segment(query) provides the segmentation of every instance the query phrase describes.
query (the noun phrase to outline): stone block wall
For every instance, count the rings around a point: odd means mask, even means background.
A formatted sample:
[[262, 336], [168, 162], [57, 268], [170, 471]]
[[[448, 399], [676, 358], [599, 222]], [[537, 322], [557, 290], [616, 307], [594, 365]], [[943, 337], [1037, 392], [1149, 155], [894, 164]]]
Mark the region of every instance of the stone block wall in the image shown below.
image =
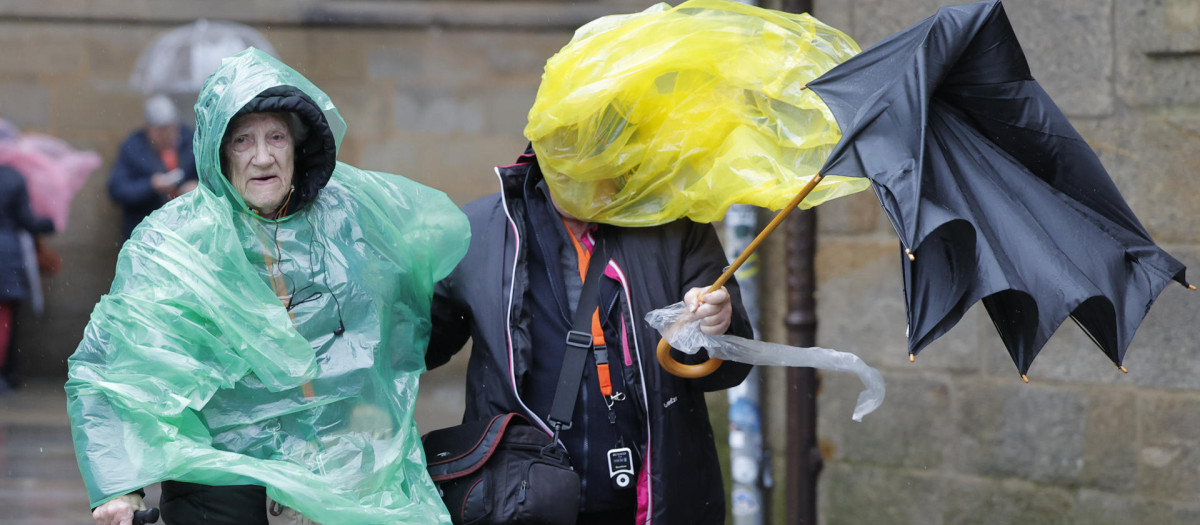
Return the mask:
[[[1173, 284], [1164, 291], [1136, 335], [1125, 359], [1129, 374], [1121, 374], [1078, 327], [1067, 321], [1057, 332], [1030, 369], [1031, 384], [1023, 384], [981, 305], [974, 308], [947, 334], [924, 350], [913, 365], [908, 362], [898, 244], [873, 195], [863, 194], [819, 207], [818, 298], [819, 344], [857, 353], [884, 373], [889, 393], [882, 407], [859, 424], [849, 418], [860, 385], [855, 377], [823, 373], [818, 432], [827, 465], [819, 481], [819, 521], [825, 525], [876, 523], [937, 525], [1033, 523], [1044, 524], [1194, 524], [1200, 516], [1195, 496], [1200, 490], [1200, 427], [1195, 416], [1200, 396], [1199, 294]], [[1200, 265], [1200, 195], [1196, 186], [1200, 77], [1200, 4], [1189, 0], [1011, 0], [1004, 3], [1035, 76], [1101, 158], [1128, 203], [1157, 242], [1186, 265]], [[850, 33], [864, 48], [954, 2], [934, 0], [815, 0], [814, 15]]]
[[[907, 359], [897, 241], [873, 196], [868, 192], [819, 207], [818, 344], [856, 353], [884, 372], [889, 394], [883, 406], [860, 423], [850, 421], [858, 379], [834, 373], [822, 374], [818, 430], [826, 464], [819, 483], [821, 524], [1190, 523], [1200, 522], [1200, 450], [1200, 360], [1196, 360], [1199, 295], [1172, 285], [1152, 309], [1127, 356], [1128, 375], [1120, 375], [1077, 327], [1064, 325], [1036, 361], [1028, 385], [1021, 383], [982, 308], [976, 308], [910, 365]], [[568, 41], [574, 28], [602, 14], [643, 9], [650, 0], [539, 1], [145, 0], [58, 0], [0, 3], [0, 113], [27, 130], [47, 132], [104, 155], [105, 162], [74, 200], [70, 227], [49, 240], [66, 260], [63, 272], [46, 280], [47, 313], [20, 315], [18, 367], [26, 376], [60, 377], [97, 299], [108, 290], [119, 245], [118, 211], [107, 198], [105, 182], [119, 143], [141, 121], [141, 96], [126, 84], [139, 52], [163, 31], [198, 18], [229, 19], [253, 26], [270, 39], [284, 59], [328, 92], [350, 126], [340, 158], [363, 168], [399, 173], [445, 190], [460, 204], [495, 190], [491, 166], [511, 161], [526, 143], [521, 134], [546, 59]], [[1200, 265], [1200, 195], [1194, 183], [1200, 152], [1200, 8], [1195, 0], [1010, 0], [1005, 4], [1037, 78], [1097, 152], [1150, 234], [1184, 264]], [[814, 15], [854, 36], [865, 47], [933, 13], [945, 0], [815, 0]], [[763, 247], [764, 335], [771, 341], [785, 341], [781, 236]], [[782, 370], [765, 370], [764, 416], [778, 485], [785, 486]], [[775, 492], [776, 524], [787, 493]]]

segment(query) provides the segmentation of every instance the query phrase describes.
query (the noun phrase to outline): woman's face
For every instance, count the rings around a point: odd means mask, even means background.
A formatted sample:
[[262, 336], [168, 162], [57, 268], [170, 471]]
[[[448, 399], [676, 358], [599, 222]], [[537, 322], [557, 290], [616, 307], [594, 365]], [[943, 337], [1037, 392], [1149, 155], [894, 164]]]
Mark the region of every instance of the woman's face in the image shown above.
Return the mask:
[[289, 195], [293, 178], [294, 156], [294, 142], [285, 113], [250, 113], [234, 119], [230, 125], [230, 140], [222, 146], [229, 172], [228, 177], [234, 188], [250, 207], [268, 218], [274, 218]]

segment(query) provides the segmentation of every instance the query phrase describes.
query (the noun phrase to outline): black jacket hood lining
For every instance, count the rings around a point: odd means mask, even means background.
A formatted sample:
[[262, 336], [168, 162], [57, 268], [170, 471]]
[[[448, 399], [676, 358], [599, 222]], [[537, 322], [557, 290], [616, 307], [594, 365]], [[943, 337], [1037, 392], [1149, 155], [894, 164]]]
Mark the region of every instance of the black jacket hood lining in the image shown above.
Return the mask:
[[[303, 142], [297, 142], [295, 150], [295, 172], [292, 177], [295, 190], [290, 207], [290, 214], [301, 210], [316, 198], [317, 193], [328, 183], [336, 163], [336, 142], [324, 114], [312, 99], [297, 88], [290, 86], [276, 86], [263, 91], [247, 103], [234, 115], [234, 119], [245, 114], [267, 112], [289, 112], [298, 116], [308, 128], [308, 133]], [[225, 158], [221, 155], [222, 173], [226, 173]], [[233, 128], [228, 128], [222, 141], [223, 145]]]

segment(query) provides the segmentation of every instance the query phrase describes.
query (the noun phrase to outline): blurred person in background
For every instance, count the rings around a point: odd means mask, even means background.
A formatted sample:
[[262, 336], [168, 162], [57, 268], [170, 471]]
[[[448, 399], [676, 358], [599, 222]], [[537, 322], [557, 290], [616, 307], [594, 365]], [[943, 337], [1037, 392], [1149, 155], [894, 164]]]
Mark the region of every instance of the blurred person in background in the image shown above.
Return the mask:
[[[40, 234], [53, 232], [55, 228], [50, 218], [34, 216], [24, 177], [10, 166], [0, 165], [0, 394], [8, 392], [14, 386], [12, 350], [15, 337], [16, 311], [20, 302], [29, 299], [31, 291], [25, 264], [27, 257], [21, 241], [21, 233]], [[12, 140], [16, 129], [4, 125], [0, 130], [0, 140]]]
[[28, 304], [33, 315], [42, 315], [45, 305], [45, 297], [42, 291], [42, 276], [59, 273], [63, 260], [40, 233], [62, 232], [67, 229], [71, 201], [91, 173], [103, 163], [100, 155], [92, 151], [76, 150], [64, 140], [40, 132], [22, 132], [8, 120], [0, 117], [0, 165], [5, 173], [0, 178], [0, 197], [3, 221], [3, 239], [0, 243], [0, 281], [3, 287], [0, 291], [5, 303], [0, 315], [0, 374], [0, 389], [4, 389], [3, 381], [15, 388], [15, 315], [16, 298]]
[[145, 125], [131, 133], [121, 145], [108, 185], [110, 197], [123, 209], [122, 240], [128, 239], [132, 231], [145, 217], [168, 201], [195, 188], [198, 182], [196, 164], [193, 153], [193, 129], [181, 121], [174, 103], [164, 95], [155, 95], [145, 102], [144, 111]]

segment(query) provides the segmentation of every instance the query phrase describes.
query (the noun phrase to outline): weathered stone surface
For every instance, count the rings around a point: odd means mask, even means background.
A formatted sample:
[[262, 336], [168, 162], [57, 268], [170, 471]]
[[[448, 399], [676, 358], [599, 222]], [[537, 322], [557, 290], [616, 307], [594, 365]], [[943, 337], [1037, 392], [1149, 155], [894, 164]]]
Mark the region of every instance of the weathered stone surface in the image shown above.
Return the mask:
[[[1068, 115], [1106, 115], [1113, 111], [1113, 93], [1109, 86], [1113, 73], [1113, 42], [1112, 1], [1076, 0], [1052, 2], [1045, 0], [1011, 0], [1003, 4], [1028, 60], [1033, 75]], [[832, 9], [836, 20], [845, 20], [845, 11], [852, 12], [853, 25], [842, 28], [852, 35], [864, 49], [891, 35], [936, 13], [939, 7], [963, 3], [954, 1], [918, 0], [895, 2], [875, 0], [862, 0], [848, 3], [820, 2], [817, 10]], [[1060, 38], [1064, 32], [1075, 36], [1069, 39]]]
[[[841, 28], [847, 32], [865, 49], [903, 29], [935, 14], [939, 7], [962, 4], [953, 0], [908, 0], [901, 2], [885, 0], [857, 0], [849, 3], [853, 19], [852, 27]], [[828, 4], [835, 4], [840, 2], [817, 1], [815, 9], [818, 12]]]
[[1070, 514], [1075, 502], [1070, 491], [1014, 479], [999, 480], [956, 479], [946, 481], [944, 487], [944, 506], [941, 510], [942, 521], [947, 524], [972, 525], [998, 525], [1022, 523], [1033, 523], [1049, 525], [1061, 524], [1066, 525], [1071, 523]]
[[[130, 132], [144, 124], [144, 96], [123, 85], [95, 86], [85, 83], [65, 82], [54, 86], [50, 103], [54, 109], [46, 132], [75, 143], [76, 137], [84, 136], [101, 137], [109, 144], [97, 144], [97, 151], [114, 162], [120, 144]], [[95, 106], [97, 97], [103, 97], [105, 105]]]
[[1086, 490], [1080, 490], [1073, 508], [1072, 523], [1095, 525], [1117, 525], [1140, 524], [1169, 525], [1185, 525], [1200, 523], [1200, 505], [1184, 502], [1166, 502], [1132, 496], [1125, 492], [1109, 493]]
[[538, 89], [538, 83], [526, 79], [522, 81], [508, 81], [490, 86], [478, 92], [477, 96], [485, 100], [485, 106], [481, 112], [485, 129], [497, 130], [502, 133], [510, 133], [517, 138], [524, 138], [524, 129]]
[[1088, 390], [1086, 401], [1086, 416], [1082, 469], [1080, 473], [1081, 484], [1086, 487], [1107, 491], [1117, 491], [1131, 493], [1136, 488], [1139, 457], [1137, 434], [1137, 404], [1134, 390], [1127, 387], [1116, 387], [1100, 386]]
[[503, 34], [504, 39], [509, 45], [502, 47], [494, 45], [500, 33], [492, 32], [481, 32], [465, 35], [466, 42], [472, 49], [472, 53], [484, 58], [491, 72], [504, 78], [536, 79], [535, 84], [539, 82], [547, 60], [569, 42], [570, 34], [556, 32], [550, 33], [519, 33]]
[[448, 93], [482, 83], [488, 70], [488, 63], [476, 53], [476, 49], [462, 41], [458, 33], [432, 30], [423, 32], [403, 32], [400, 39], [389, 39], [393, 44], [374, 47], [370, 53], [368, 65], [371, 77], [397, 78], [401, 86], [420, 86], [437, 87]]
[[31, 80], [6, 79], [0, 80], [0, 107], [4, 111], [3, 117], [22, 129], [28, 128], [35, 129], [45, 129], [49, 122], [49, 105], [50, 93], [45, 85]]
[[[1129, 385], [1134, 383], [1135, 378], [1129, 374], [1122, 374], [1115, 365], [1078, 325], [1068, 318], [1062, 324], [1037, 356], [1029, 371], [1030, 378], [1040, 383], [1044, 381], [1069, 381], [1073, 382]], [[991, 336], [999, 344], [999, 335], [992, 331]], [[1004, 349], [998, 352], [1007, 355]]]
[[84, 47], [84, 61], [89, 78], [94, 82], [110, 82], [122, 85], [127, 85], [138, 55], [160, 35], [169, 29], [156, 26], [133, 26], [119, 29], [90, 26], [85, 26], [76, 35], [87, 35], [87, 42]]
[[[1193, 391], [1200, 389], [1200, 364], [1197, 359], [1197, 324], [1200, 320], [1196, 303], [1200, 300], [1197, 293], [1187, 290], [1172, 282], [1165, 289], [1147, 315], [1146, 319], [1136, 334], [1126, 356], [1126, 364], [1132, 379], [1139, 387], [1147, 388], [1186, 389]], [[1200, 262], [1200, 247], [1192, 246], [1191, 250], [1181, 246], [1169, 245], [1165, 247], [1183, 262], [1195, 268]]]
[[1138, 493], [1146, 497], [1164, 500], [1195, 502], [1194, 495], [1200, 491], [1200, 453], [1195, 445], [1200, 441], [1200, 397], [1180, 395], [1145, 393], [1138, 397], [1137, 414], [1139, 425], [1140, 442], [1138, 476]]
[[[914, 365], [908, 361], [907, 321], [899, 247], [893, 237], [874, 236], [867, 238], [821, 238], [817, 262], [819, 284], [817, 301], [818, 323], [818, 344], [859, 355], [869, 364], [878, 368], [899, 367], [910, 371]], [[921, 370], [977, 370], [979, 365], [979, 353], [976, 347], [975, 319], [968, 315], [946, 334], [922, 350], [916, 359], [916, 367]]]
[[356, 139], [370, 143], [377, 143], [392, 130], [390, 117], [393, 100], [389, 95], [396, 90], [392, 81], [341, 81], [335, 80], [319, 84], [326, 92], [337, 107], [340, 114], [347, 123], [346, 137]]
[[414, 178], [448, 192], [460, 205], [479, 197], [499, 191], [499, 182], [494, 172], [494, 167], [511, 164], [524, 149], [527, 141], [517, 133], [456, 138], [453, 142], [454, 150], [439, 149], [447, 147], [443, 140], [436, 137], [414, 137], [412, 142], [418, 153], [415, 162]]
[[[1114, 97], [1110, 87], [1113, 74], [1113, 0], [1010, 0], [1003, 3], [1028, 62], [1033, 76], [1068, 117], [1109, 115], [1114, 109]], [[1065, 34], [1071, 34], [1072, 38], [1061, 38]]]
[[1142, 107], [1197, 103], [1200, 99], [1200, 26], [1200, 9], [1193, 0], [1133, 0], [1116, 3], [1117, 80], [1114, 89], [1129, 105]]
[[358, 163], [354, 165], [362, 168], [403, 175], [412, 178], [422, 176], [413, 164], [419, 155], [413, 142], [400, 137], [384, 144], [362, 140], [355, 140], [352, 144], [352, 149], [344, 146], [342, 155], [346, 155], [348, 159], [357, 159]]
[[1200, 213], [1200, 193], [1188, 190], [1188, 175], [1200, 169], [1200, 160], [1190, 152], [1200, 150], [1200, 111], [1186, 107], [1167, 111], [1138, 112], [1102, 121], [1082, 120], [1074, 122], [1080, 132], [1097, 153], [1130, 207], [1154, 240], [1160, 243], [1194, 243], [1200, 240], [1200, 234], [1195, 225]]
[[479, 133], [482, 129], [484, 101], [478, 98], [465, 100], [458, 96], [433, 88], [410, 88], [398, 92], [394, 98], [395, 117], [394, 124], [397, 129], [442, 135]]
[[956, 472], [993, 478], [1017, 477], [1044, 483], [1077, 484], [1083, 465], [1083, 454], [1087, 426], [1085, 393], [1077, 389], [1036, 385], [1014, 384], [1010, 381], [981, 380], [962, 376], [955, 380], [953, 417], [958, 429], [950, 442], [955, 444], [946, 451]]
[[904, 525], [939, 525], [944, 524], [938, 511], [944, 503], [942, 492], [946, 483], [933, 474], [868, 466], [847, 466], [840, 464], [826, 465], [819, 486], [819, 502], [817, 507], [821, 512], [825, 525], [852, 525], [875, 524]]
[[[816, 302], [818, 321], [817, 342], [822, 345], [856, 354], [869, 364], [876, 367], [907, 365], [907, 345], [905, 337], [905, 313], [898, 266], [898, 253], [893, 242], [864, 242], [831, 239], [821, 242], [817, 263], [819, 285]], [[829, 272], [837, 276], [828, 279], [820, 277]]]
[[824, 203], [817, 207], [818, 219], [818, 226], [822, 234], [835, 234], [848, 235], [868, 233], [880, 229], [881, 223], [886, 224], [887, 219], [873, 191], [869, 189], [862, 192]]
[[932, 374], [892, 372], [884, 375], [887, 393], [883, 404], [859, 423], [850, 421], [859, 393], [865, 388], [856, 375], [841, 372], [821, 371], [821, 388], [818, 408], [820, 439], [835, 455], [825, 460], [849, 464], [908, 468], [921, 471], [940, 471], [942, 466], [944, 451], [953, 444], [956, 437], [953, 419], [946, 416], [952, 409], [950, 384]]
[[877, 275], [885, 272], [888, 266], [894, 266], [893, 271], [898, 277], [901, 253], [897, 241], [884, 235], [858, 236], [843, 236], [819, 235], [816, 257], [816, 275], [819, 282], [833, 282], [849, 284], [863, 282], [862, 279], [886, 281], [887, 277], [881, 277]]
[[[69, 31], [60, 31], [58, 26], [46, 24], [16, 24], [9, 22], [0, 23], [0, 49], [10, 50], [0, 54], [0, 74], [17, 76], [27, 79], [44, 79], [81, 74], [85, 48], [83, 39]], [[20, 49], [27, 49], [31, 46], [37, 46], [36, 59], [28, 54], [14, 51]]]
[[815, 6], [811, 14], [824, 23], [849, 34], [853, 27], [853, 2], [816, 2], [820, 5]]

